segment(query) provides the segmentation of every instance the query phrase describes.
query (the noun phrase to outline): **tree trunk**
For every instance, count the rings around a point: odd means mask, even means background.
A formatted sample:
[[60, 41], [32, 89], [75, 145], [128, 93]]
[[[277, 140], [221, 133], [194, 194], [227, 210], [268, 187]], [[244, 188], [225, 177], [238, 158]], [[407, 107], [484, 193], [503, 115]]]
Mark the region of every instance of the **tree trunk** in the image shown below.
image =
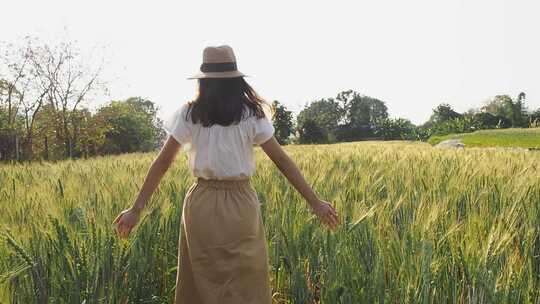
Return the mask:
[[48, 142], [48, 138], [46, 135], [44, 138], [44, 156], [45, 160], [49, 160], [49, 151]]
[[15, 135], [15, 149], [16, 159], [18, 162], [19, 158], [19, 139], [17, 135]]

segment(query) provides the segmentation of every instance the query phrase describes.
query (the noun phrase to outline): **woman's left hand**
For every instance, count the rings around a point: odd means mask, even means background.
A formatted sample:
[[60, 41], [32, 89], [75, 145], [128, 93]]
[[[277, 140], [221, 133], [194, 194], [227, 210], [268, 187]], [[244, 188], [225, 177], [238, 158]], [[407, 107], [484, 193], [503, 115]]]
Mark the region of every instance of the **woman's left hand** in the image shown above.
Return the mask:
[[131, 208], [122, 211], [114, 220], [113, 224], [116, 224], [116, 228], [117, 234], [121, 237], [127, 237], [131, 231], [133, 227], [137, 224], [139, 220], [140, 214], [136, 209]]

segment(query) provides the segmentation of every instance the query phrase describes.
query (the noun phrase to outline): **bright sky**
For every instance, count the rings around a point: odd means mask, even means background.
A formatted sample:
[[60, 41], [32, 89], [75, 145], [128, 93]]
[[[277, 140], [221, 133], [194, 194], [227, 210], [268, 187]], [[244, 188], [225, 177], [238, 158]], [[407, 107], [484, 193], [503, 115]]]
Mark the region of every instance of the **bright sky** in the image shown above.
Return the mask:
[[405, 117], [418, 124], [427, 120], [433, 107], [445, 101], [459, 111], [480, 106], [487, 99], [499, 94], [510, 94], [513, 98], [522, 91], [527, 92], [527, 106], [535, 109], [540, 107], [540, 17], [540, 2], [533, 0], [443, 0], [301, 1], [147, 1], [52, 1], [20, 1], [3, 2], [0, 23], [0, 40], [13, 41], [28, 33], [44, 39], [58, 39], [66, 26], [71, 37], [79, 41], [84, 48], [100, 45], [108, 45], [108, 76], [115, 75], [109, 99], [121, 99], [131, 96], [142, 96], [150, 99], [161, 107], [160, 117], [165, 117], [180, 104], [195, 96], [196, 81], [185, 78], [197, 72], [202, 60], [202, 49], [209, 45], [230, 44], [236, 52], [239, 70], [251, 76], [247, 79], [268, 101], [279, 100], [296, 114], [308, 102], [316, 99], [335, 96], [340, 91], [350, 89], [386, 101], [391, 117]]

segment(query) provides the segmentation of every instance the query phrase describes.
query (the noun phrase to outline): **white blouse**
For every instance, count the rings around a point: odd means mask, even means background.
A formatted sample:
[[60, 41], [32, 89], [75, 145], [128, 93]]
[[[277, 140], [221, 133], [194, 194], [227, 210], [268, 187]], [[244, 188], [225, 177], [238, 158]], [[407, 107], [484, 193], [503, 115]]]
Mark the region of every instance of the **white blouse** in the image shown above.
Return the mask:
[[185, 119], [188, 106], [186, 102], [164, 121], [164, 128], [168, 135], [172, 136], [185, 147], [188, 154], [189, 166], [194, 176], [209, 179], [231, 180], [248, 178], [254, 174], [255, 166], [253, 146], [258, 145], [265, 142], [273, 136], [275, 130], [271, 121], [266, 117], [258, 119], [253, 115], [245, 115], [239, 123], [225, 126], [215, 124], [209, 127], [204, 127], [199, 123], [195, 124], [189, 119]]

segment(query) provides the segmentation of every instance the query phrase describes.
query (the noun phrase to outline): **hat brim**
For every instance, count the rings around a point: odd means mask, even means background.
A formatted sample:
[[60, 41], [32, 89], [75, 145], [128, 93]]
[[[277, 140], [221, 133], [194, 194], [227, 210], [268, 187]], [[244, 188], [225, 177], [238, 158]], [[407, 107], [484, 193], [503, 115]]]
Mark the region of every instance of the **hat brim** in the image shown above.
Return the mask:
[[200, 72], [192, 76], [187, 78], [188, 79], [192, 79], [211, 78], [227, 78], [244, 77], [248, 77], [250, 76], [246, 75], [239, 71], [226, 71], [224, 72]]

